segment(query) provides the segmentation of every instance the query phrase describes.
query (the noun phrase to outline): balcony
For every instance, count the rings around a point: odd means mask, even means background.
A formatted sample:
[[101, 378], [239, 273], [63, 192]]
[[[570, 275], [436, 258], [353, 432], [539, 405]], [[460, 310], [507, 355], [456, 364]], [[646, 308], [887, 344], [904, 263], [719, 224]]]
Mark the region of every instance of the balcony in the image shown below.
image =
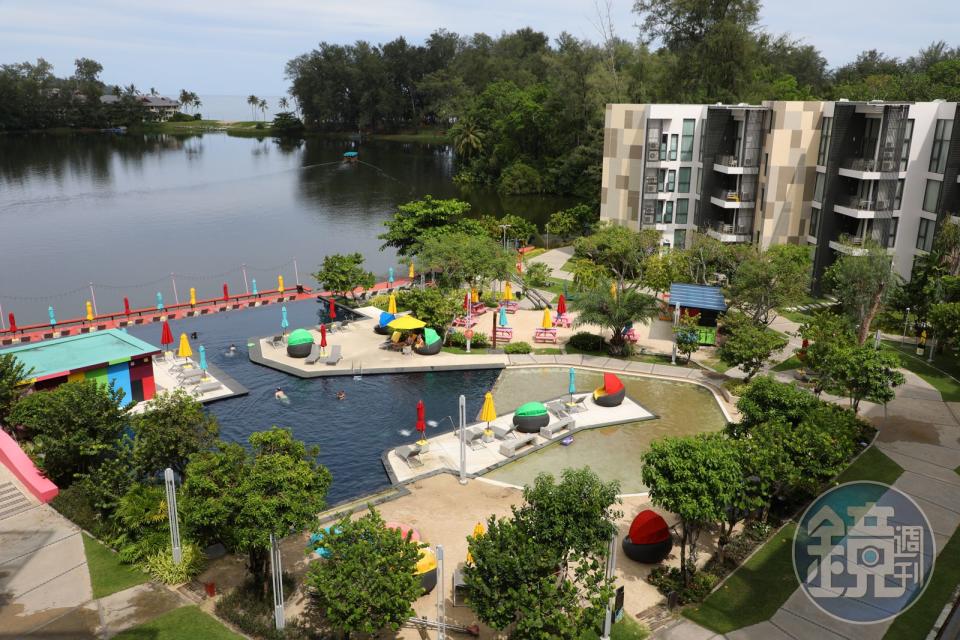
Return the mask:
[[889, 217], [891, 212], [893, 203], [889, 203], [883, 200], [877, 200], [870, 198], [862, 198], [855, 196], [838, 200], [834, 206], [834, 212], [839, 214], [858, 219], [873, 219], [879, 217]]
[[713, 166], [714, 170], [720, 173], [731, 175], [755, 175], [759, 173], [759, 166], [742, 166], [738, 158], [732, 155], [719, 155]]
[[[884, 159], [878, 160], [874, 158], [856, 158], [847, 158], [842, 161], [839, 170], [839, 175], [861, 180], [881, 180], [883, 172], [891, 172], [896, 165], [894, 159]], [[899, 177], [906, 177], [906, 172], [901, 170], [898, 174]]]
[[738, 190], [732, 189], [720, 189], [713, 192], [710, 199], [712, 204], [725, 209], [746, 209], [754, 207], [754, 203], [755, 195], [753, 191]]
[[709, 226], [706, 231], [707, 235], [725, 243], [749, 243], [752, 238], [752, 223], [740, 221], [740, 224], [732, 224], [721, 221], [717, 221]]
[[860, 256], [867, 255], [867, 250], [863, 247], [864, 239], [863, 237], [848, 236], [850, 237], [843, 237], [839, 240], [832, 240], [828, 242], [829, 247], [834, 250], [847, 255]]

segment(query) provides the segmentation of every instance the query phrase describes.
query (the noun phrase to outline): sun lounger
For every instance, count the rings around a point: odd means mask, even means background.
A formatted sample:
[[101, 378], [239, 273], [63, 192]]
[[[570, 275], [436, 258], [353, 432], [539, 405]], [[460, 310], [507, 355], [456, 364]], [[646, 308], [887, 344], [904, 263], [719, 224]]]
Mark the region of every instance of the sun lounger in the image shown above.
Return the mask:
[[190, 382], [196, 380], [198, 380], [204, 376], [206, 372], [201, 369], [190, 369], [184, 371], [180, 373], [178, 377], [181, 382]]
[[537, 438], [537, 434], [524, 434], [512, 440], [502, 442], [499, 449], [499, 453], [506, 457], [511, 457], [515, 455], [518, 450], [526, 446], [533, 446]]
[[395, 448], [395, 454], [411, 468], [422, 466], [423, 463], [419, 456], [421, 451], [420, 445], [413, 444], [415, 445], [405, 445]]
[[477, 425], [465, 428], [465, 439], [467, 444], [474, 450], [481, 448], [485, 448], [482, 438], [485, 430], [485, 425]]
[[311, 347], [310, 353], [305, 360], [305, 364], [312, 365], [316, 363], [320, 358], [320, 349], [318, 344], [314, 343]]
[[540, 429], [540, 436], [547, 439], [551, 439], [563, 430], [572, 430], [575, 426], [575, 421], [569, 416], [551, 422], [551, 423]]
[[504, 439], [508, 436], [516, 437], [516, 434], [514, 433], [515, 427], [512, 423], [503, 426], [491, 423], [491, 428], [497, 438]]
[[274, 348], [278, 348], [283, 345], [284, 339], [284, 335], [278, 335], [271, 338], [269, 342]]
[[325, 361], [327, 365], [336, 365], [342, 359], [341, 346], [339, 345], [333, 345], [329, 355]]
[[198, 397], [208, 392], [215, 391], [221, 388], [222, 384], [217, 381], [212, 381], [199, 384], [193, 389], [193, 394]]

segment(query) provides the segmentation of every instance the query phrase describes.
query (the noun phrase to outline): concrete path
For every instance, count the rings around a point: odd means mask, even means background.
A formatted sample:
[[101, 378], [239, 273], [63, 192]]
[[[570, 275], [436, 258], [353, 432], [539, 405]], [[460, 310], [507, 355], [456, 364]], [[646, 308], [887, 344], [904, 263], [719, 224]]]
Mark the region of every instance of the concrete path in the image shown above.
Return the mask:
[[529, 260], [532, 263], [543, 263], [548, 265], [552, 270], [552, 276], [559, 279], [566, 280], [572, 280], [573, 276], [570, 272], [563, 270], [563, 266], [569, 259], [573, 257], [574, 250], [572, 246], [567, 246], [549, 250]]
[[[788, 339], [788, 344], [781, 350], [773, 354], [770, 360], [763, 368], [759, 374], [769, 373], [773, 366], [790, 358], [802, 345], [802, 339], [798, 334], [801, 325], [781, 315], [777, 315], [777, 317], [770, 323], [769, 328], [785, 335]], [[742, 379], [746, 377], [746, 373], [738, 367], [728, 369], [725, 373], [728, 377]]]

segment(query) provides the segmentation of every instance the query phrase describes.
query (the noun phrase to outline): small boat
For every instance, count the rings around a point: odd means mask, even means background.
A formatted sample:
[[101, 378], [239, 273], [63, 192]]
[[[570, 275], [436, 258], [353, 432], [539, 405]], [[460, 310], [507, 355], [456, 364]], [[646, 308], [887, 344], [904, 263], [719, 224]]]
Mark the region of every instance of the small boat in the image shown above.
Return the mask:
[[347, 163], [354, 163], [358, 162], [358, 158], [359, 154], [357, 151], [348, 151], [343, 154], [343, 161]]
[[559, 442], [563, 446], [568, 446], [574, 443], [574, 439], [573, 435], [569, 435], [564, 438]]

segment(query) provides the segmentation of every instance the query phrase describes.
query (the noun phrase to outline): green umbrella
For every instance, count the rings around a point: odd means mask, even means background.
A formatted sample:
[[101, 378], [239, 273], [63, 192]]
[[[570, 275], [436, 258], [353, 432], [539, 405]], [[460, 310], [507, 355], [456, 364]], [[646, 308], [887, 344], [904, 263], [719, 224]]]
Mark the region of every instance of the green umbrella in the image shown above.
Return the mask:
[[427, 346], [431, 345], [440, 340], [440, 337], [436, 331], [432, 328], [424, 328], [424, 342]]

